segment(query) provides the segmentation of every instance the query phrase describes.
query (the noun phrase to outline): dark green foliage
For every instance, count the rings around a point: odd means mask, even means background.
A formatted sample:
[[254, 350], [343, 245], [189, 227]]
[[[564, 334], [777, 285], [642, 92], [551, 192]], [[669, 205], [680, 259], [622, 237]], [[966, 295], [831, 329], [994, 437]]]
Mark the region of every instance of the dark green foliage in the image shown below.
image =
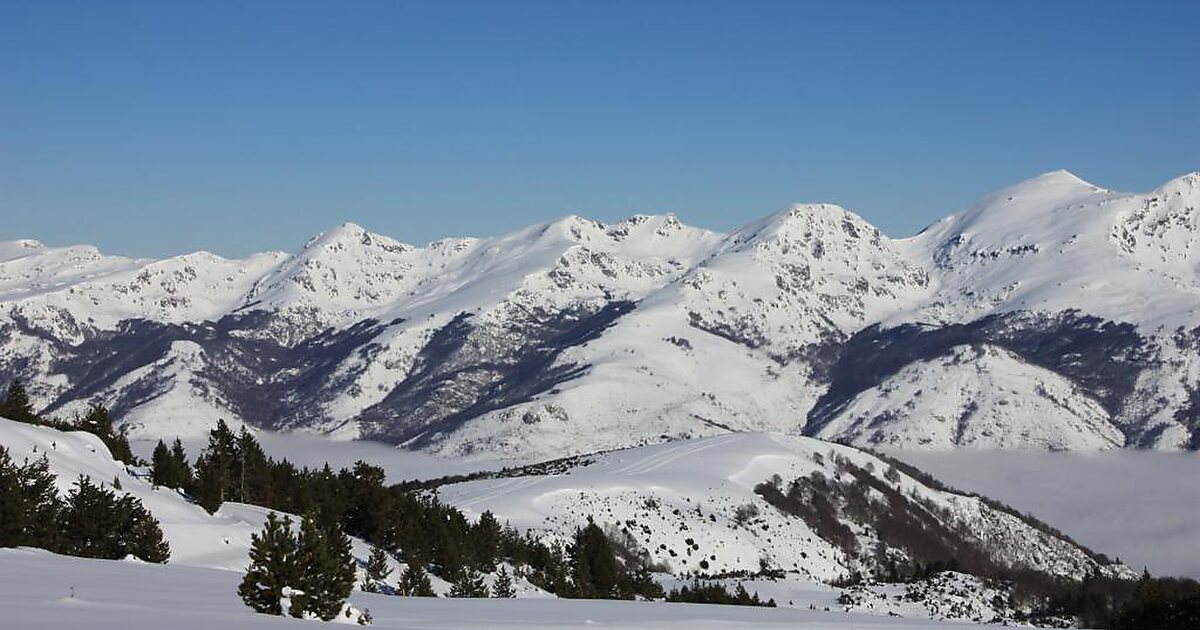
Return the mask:
[[501, 566], [496, 573], [496, 577], [493, 584], [492, 596], [498, 598], [511, 598], [515, 597], [515, 591], [512, 576], [505, 567]]
[[569, 597], [613, 599], [631, 599], [639, 595], [651, 599], [662, 596], [661, 588], [651, 579], [648, 569], [645, 565], [629, 567], [620, 561], [608, 535], [591, 518], [585, 527], [577, 529], [572, 542], [567, 548], [571, 580], [570, 588], [560, 589], [560, 593]]
[[293, 617], [302, 617], [306, 614], [312, 614], [327, 622], [339, 614], [354, 585], [355, 567], [350, 540], [337, 523], [328, 528], [322, 526], [315, 515], [309, 513], [301, 524], [296, 550], [296, 587], [301, 591], [292, 597], [290, 613]]
[[217, 426], [210, 430], [208, 446], [196, 461], [193, 492], [198, 502], [210, 513], [215, 513], [225, 500], [236, 500], [232, 496], [240, 486], [241, 476], [240, 468], [235, 471], [235, 466], [239, 461], [237, 440], [224, 420], [218, 420]]
[[[827, 478], [819, 472], [794, 480], [785, 493], [771, 483], [760, 483], [754, 490], [778, 509], [800, 517], [822, 538], [836, 545], [851, 557], [861, 556], [857, 540], [845, 521], [869, 525], [878, 535], [880, 542], [871, 559], [875, 566], [875, 577], [882, 580], [900, 581], [927, 576], [945, 570], [957, 570], [985, 577], [1006, 579], [1014, 575], [1011, 568], [997, 560], [988, 544], [967, 531], [947, 525], [953, 521], [935, 505], [911, 497], [845, 458], [838, 457], [836, 462], [844, 478], [840, 480]], [[898, 563], [889, 548], [903, 550], [904, 563]]]
[[14, 464], [6, 450], [0, 447], [0, 546], [35, 546], [66, 554], [96, 558], [119, 559], [132, 555], [149, 562], [164, 563], [169, 559], [169, 547], [165, 541], [158, 523], [136, 498], [94, 485], [89, 478], [81, 476], [64, 503], [58, 496], [54, 477], [45, 458], [20, 466]]
[[97, 404], [89, 409], [88, 413], [78, 422], [78, 429], [94, 433], [102, 440], [112, 454], [113, 459], [132, 465], [135, 461], [127, 439], [123, 433], [114, 432], [113, 424], [107, 409], [102, 405]]
[[171, 487], [167, 481], [169, 477], [169, 471], [170, 451], [164, 442], [160, 439], [157, 443], [151, 457], [151, 480], [156, 485]]
[[481, 515], [473, 530], [470, 540], [471, 546], [471, 554], [475, 567], [481, 570], [490, 572], [495, 569], [495, 561], [498, 551], [501, 528], [494, 515], [489, 511], [485, 511]]
[[154, 484], [175, 489], [190, 489], [192, 482], [192, 472], [180, 439], [176, 438], [173, 445], [169, 450], [162, 440], [158, 442], [153, 452], [151, 463], [151, 479]]
[[589, 518], [588, 524], [576, 530], [573, 541], [567, 548], [574, 588], [573, 595], [580, 598], [627, 599], [620, 583], [622, 572], [617, 562], [611, 545], [601, 528]]
[[291, 530], [292, 522], [289, 516], [279, 519], [275, 512], [270, 512], [262, 533], [251, 534], [250, 564], [238, 590], [243, 601], [256, 612], [277, 615], [282, 615], [281, 600], [284, 588], [297, 584], [296, 548], [297, 544]]
[[401, 575], [397, 591], [399, 595], [418, 597], [431, 597], [435, 596], [428, 574], [418, 565], [410, 564]]
[[454, 598], [485, 598], [490, 596], [489, 589], [482, 574], [471, 566], [459, 570], [453, 581], [448, 596]]
[[39, 420], [32, 407], [27, 392], [22, 381], [18, 379], [11, 382], [2, 403], [0, 403], [0, 417], [5, 417], [16, 421], [36, 424]]
[[177, 437], [174, 441], [171, 450], [171, 458], [172, 464], [175, 468], [171, 476], [171, 481], [176, 481], [179, 485], [173, 487], [184, 489], [190, 488], [193, 481], [193, 473], [183, 446], [181, 440]]
[[673, 589], [666, 597], [667, 601], [678, 602], [751, 606], [758, 606], [775, 607], [776, 603], [773, 599], [766, 602], [761, 601], [757, 593], [750, 594], [739, 581], [734, 593], [730, 593], [723, 585], [714, 582], [702, 583], [699, 579], [695, 579], [690, 586], [685, 585], [677, 589]]
[[35, 546], [50, 549], [58, 549], [58, 523], [63, 505], [57, 494], [54, 475], [50, 472], [45, 458], [19, 466], [13, 462], [7, 450], [0, 446], [0, 547], [25, 546]]
[[361, 588], [365, 592], [379, 592], [379, 586], [384, 583], [392, 571], [388, 564], [388, 555], [382, 548], [373, 546], [365, 567], [365, 578]]
[[118, 496], [112, 491], [93, 484], [88, 477], [81, 476], [68, 494], [61, 524], [61, 551], [66, 554], [96, 558], [119, 559], [132, 555], [148, 562], [165, 563], [169, 557], [169, 546], [165, 541], [158, 523], [137, 499], [127, 495]]
[[1155, 578], [1145, 571], [1139, 581], [1130, 581], [1096, 575], [1090, 576], [1079, 582], [1060, 581], [1045, 585], [1037, 591], [1043, 598], [1041, 604], [1036, 606], [1030, 621], [1040, 623], [1063, 618], [1074, 618], [1079, 627], [1131, 630], [1190, 630], [1200, 627], [1200, 582], [1185, 578]]

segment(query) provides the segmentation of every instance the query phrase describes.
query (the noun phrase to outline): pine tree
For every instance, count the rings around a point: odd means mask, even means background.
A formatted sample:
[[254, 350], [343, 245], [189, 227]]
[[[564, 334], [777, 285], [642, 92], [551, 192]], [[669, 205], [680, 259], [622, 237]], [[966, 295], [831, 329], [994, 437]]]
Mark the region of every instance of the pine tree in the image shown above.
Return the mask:
[[127, 464], [131, 464], [135, 461], [127, 439], [123, 434], [114, 431], [112, 420], [106, 407], [99, 403], [91, 407], [79, 424], [79, 429], [93, 433], [100, 438], [110, 450], [113, 459]]
[[218, 510], [225, 500], [225, 491], [228, 481], [227, 472], [207, 457], [201, 456], [196, 463], [193, 493], [197, 501], [208, 513], [213, 514]]
[[10, 384], [3, 402], [0, 406], [0, 416], [6, 417], [13, 420], [29, 423], [37, 423], [37, 417], [33, 409], [27, 392], [21, 379], [15, 379]]
[[576, 530], [572, 544], [568, 546], [568, 552], [572, 577], [577, 596], [581, 598], [615, 598], [630, 597], [629, 589], [622, 588], [622, 578], [624, 573], [616, 561], [611, 545], [602, 529], [590, 519], [585, 527]]
[[262, 533], [256, 533], [251, 535], [250, 563], [238, 591], [243, 601], [256, 612], [277, 615], [282, 615], [281, 599], [285, 588], [299, 583], [296, 562], [297, 542], [291, 531], [292, 521], [287, 515], [280, 520], [275, 512], [270, 512]]
[[244, 425], [240, 430], [237, 438], [235, 454], [236, 460], [234, 467], [237, 477], [233, 480], [236, 491], [230, 500], [255, 504], [268, 504], [272, 502], [268, 469], [269, 464], [268, 459], [257, 441]]
[[488, 587], [482, 574], [473, 568], [465, 567], [457, 572], [448, 595], [453, 598], [486, 598], [490, 595]]
[[489, 511], [484, 511], [479, 520], [474, 527], [470, 538], [474, 560], [474, 566], [482, 571], [492, 571], [495, 567], [495, 561], [498, 551], [501, 528], [494, 515]]
[[170, 551], [158, 523], [140, 501], [129, 495], [117, 496], [113, 491], [96, 485], [87, 477], [81, 475], [67, 497], [61, 525], [62, 551], [67, 554], [93, 558], [122, 559], [131, 554], [147, 562], [165, 563], [168, 559]]
[[172, 486], [181, 489], [189, 489], [192, 484], [192, 473], [185, 450], [180, 439], [176, 436], [171, 449], [171, 459], [172, 469], [171, 478], [178, 485]]
[[119, 524], [124, 536], [124, 555], [133, 555], [147, 562], [166, 563], [170, 555], [169, 545], [165, 540], [159, 523], [145, 507], [134, 497], [127, 495], [118, 500], [118, 513], [121, 519]]
[[175, 484], [173, 462], [171, 454], [165, 443], [160, 439], [157, 443], [153, 451], [151, 459], [151, 480], [153, 484], [166, 487], [177, 487]]
[[492, 588], [493, 597], [500, 598], [511, 598], [515, 597], [515, 591], [513, 581], [511, 576], [505, 567], [501, 566], [498, 570]]
[[21, 479], [21, 470], [12, 460], [7, 449], [0, 445], [0, 547], [14, 547], [27, 544], [27, 532], [29, 516]]
[[355, 577], [355, 565], [350, 549], [350, 540], [336, 523], [329, 529], [322, 528], [313, 514], [309, 514], [304, 519], [297, 542], [298, 587], [302, 592], [293, 596], [290, 614], [298, 618], [310, 613], [326, 621], [333, 619], [339, 612], [353, 588]]
[[397, 592], [401, 595], [415, 597], [431, 597], [435, 596], [429, 576], [422, 568], [419, 564], [410, 562], [401, 575]]
[[0, 547], [23, 546], [35, 546], [54, 551], [59, 549], [59, 522], [64, 505], [58, 496], [55, 476], [49, 469], [49, 464], [45, 457], [19, 466], [13, 462], [7, 450], [0, 446]]
[[118, 538], [115, 496], [110, 492], [92, 483], [90, 478], [81, 475], [67, 496], [62, 526], [63, 550], [66, 554], [93, 558], [120, 559], [124, 557]]
[[210, 513], [215, 513], [226, 500], [234, 500], [239, 494], [242, 480], [240, 467], [237, 436], [231, 431], [223, 419], [219, 419], [217, 425], [209, 431], [208, 444], [196, 463], [193, 493], [200, 504]]
[[379, 585], [385, 582], [392, 571], [388, 564], [388, 556], [386, 552], [379, 547], [373, 547], [365, 567], [365, 578], [362, 586], [362, 590], [368, 592], [379, 592]]

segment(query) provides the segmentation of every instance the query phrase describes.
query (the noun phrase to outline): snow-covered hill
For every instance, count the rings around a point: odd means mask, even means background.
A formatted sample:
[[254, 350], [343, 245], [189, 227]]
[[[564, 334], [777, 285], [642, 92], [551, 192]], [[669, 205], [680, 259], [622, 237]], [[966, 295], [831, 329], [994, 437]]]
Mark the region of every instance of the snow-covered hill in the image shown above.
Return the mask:
[[[440, 486], [439, 498], [471, 515], [488, 511], [518, 527], [565, 541], [588, 518], [629, 534], [653, 559], [675, 573], [720, 574], [739, 572], [757, 573], [765, 567], [794, 572], [805, 579], [825, 583], [857, 573], [870, 574], [879, 568], [879, 554], [892, 542], [869, 521], [843, 513], [837, 517], [855, 533], [854, 552], [829, 534], [813, 515], [797, 516], [776, 507], [763, 483], [783, 491], [796, 480], [818, 479], [834, 483], [855, 481], [856, 473], [869, 475], [877, 484], [913, 501], [911, 509], [931, 514], [951, 530], [971, 532], [974, 543], [1000, 565], [1074, 579], [1099, 571], [1128, 572], [1124, 567], [1098, 564], [1084, 549], [978, 498], [935, 489], [865, 452], [815, 439], [774, 434], [744, 433], [647, 446], [584, 457], [547, 470]], [[878, 488], [863, 495], [890, 517], [903, 518], [903, 500], [889, 499]], [[896, 547], [897, 558], [907, 557]]]
[[859, 443], [907, 447], [1190, 448], [1200, 447], [1200, 215], [1200, 174], [1185, 175], [1145, 194], [1113, 193], [1059, 170], [1004, 189], [908, 239], [892, 240], [849, 211], [829, 204], [795, 205], [726, 235], [685, 226], [673, 216], [639, 216], [609, 225], [571, 216], [492, 238], [448, 239], [417, 248], [348, 223], [316, 237], [295, 254], [272, 253], [232, 261], [202, 252], [154, 262], [106, 256], [89, 247], [47, 248], [33, 241], [0, 242], [0, 378], [25, 377], [48, 412], [67, 416], [93, 401], [105, 402], [137, 437], [199, 434], [219, 417], [267, 428], [315, 431], [341, 438], [370, 438], [444, 454], [536, 461], [571, 454], [737, 431], [777, 431]]
[[[1101, 562], [1070, 540], [980, 498], [937, 489], [868, 453], [810, 438], [748, 433], [653, 445], [545, 464], [436, 488], [441, 499], [476, 518], [484, 510], [546, 541], [564, 542], [592, 517], [628, 549], [643, 547], [660, 570], [656, 577], [668, 587], [686, 584], [692, 575], [706, 575], [733, 588], [739, 583], [800, 613], [730, 612], [720, 608], [703, 614], [707, 618], [783, 623], [803, 619], [871, 626], [890, 615], [982, 621], [1011, 619], [1021, 609], [1005, 603], [1009, 587], [973, 575], [947, 573], [901, 585], [865, 584], [846, 590], [829, 583], [852, 574], [880, 572], [885, 561], [903, 566], [929, 552], [908, 546], [895, 536], [895, 526], [914, 516], [971, 545], [961, 558], [987, 557], [994, 567], [1033, 571], [1070, 580], [1097, 572], [1133, 577], [1128, 567]], [[75, 619], [77, 605], [118, 615], [154, 609], [165, 593], [186, 594], [191, 600], [173, 613], [214, 623], [213, 618], [257, 620], [237, 599], [235, 585], [246, 565], [251, 533], [261, 529], [266, 509], [227, 502], [212, 516], [173, 490], [154, 487], [135, 470], [113, 460], [101, 441], [92, 434], [28, 425], [0, 418], [0, 443], [16, 461], [45, 457], [63, 492], [81, 475], [139, 498], [160, 523], [172, 550], [168, 567], [152, 567], [135, 560], [102, 561], [67, 558], [33, 550], [0, 550], [0, 579], [10, 586], [37, 583], [35, 596], [11, 601], [21, 618]], [[830, 537], [829, 523], [788, 512], [767, 490], [818, 478], [857, 487], [865, 474], [878, 485], [855, 500], [888, 522], [889, 534], [877, 521], [847, 512], [833, 517], [854, 541]], [[357, 592], [352, 599], [357, 609], [370, 608], [378, 623], [415, 621], [403, 612], [417, 610], [445, 616], [450, 627], [476, 623], [464, 610]], [[575, 607], [528, 603], [554, 597], [517, 578], [517, 597], [503, 615], [574, 615]], [[645, 623], [652, 619], [672, 623], [701, 614], [694, 610], [643, 602], [644, 610], [611, 609]], [[921, 604], [906, 604], [887, 593], [920, 590]], [[370, 548], [355, 539], [352, 549], [361, 566]], [[431, 575], [436, 591], [445, 592], [450, 586]], [[120, 595], [105, 585], [120, 583]], [[403, 567], [392, 560], [394, 573]]]
[[[234, 572], [240, 577], [247, 567], [252, 534], [261, 531], [270, 510], [254, 505], [226, 502], [212, 515], [174, 489], [154, 486], [140, 469], [133, 468], [113, 459], [107, 448], [97, 436], [83, 431], [66, 432], [51, 428], [31, 425], [0, 418], [0, 444], [15, 462], [33, 461], [45, 457], [61, 494], [65, 495], [80, 476], [88, 477], [96, 484], [115, 489], [138, 499], [158, 521], [170, 548], [169, 564]], [[360, 539], [352, 538], [352, 552], [359, 566], [359, 584], [365, 576], [364, 567], [371, 550], [370, 546]], [[518, 597], [547, 597], [551, 595], [517, 577], [514, 584]], [[450, 584], [436, 576], [429, 575], [435, 592], [443, 594], [449, 591]], [[389, 556], [389, 563], [396, 576], [405, 566]]]

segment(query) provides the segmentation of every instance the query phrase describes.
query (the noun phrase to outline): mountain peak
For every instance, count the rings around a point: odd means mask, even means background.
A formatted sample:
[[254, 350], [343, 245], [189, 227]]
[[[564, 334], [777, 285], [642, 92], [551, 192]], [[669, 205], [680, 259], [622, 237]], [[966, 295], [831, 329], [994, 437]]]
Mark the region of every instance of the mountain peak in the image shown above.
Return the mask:
[[1154, 193], [1166, 196], [1177, 195], [1175, 196], [1188, 195], [1200, 193], [1200, 171], [1192, 171], [1171, 180], [1156, 189]]
[[851, 238], [863, 236], [877, 237], [881, 234], [865, 220], [852, 212], [836, 204], [826, 203], [794, 203], [764, 218], [749, 224], [733, 233], [733, 240], [741, 242], [786, 239], [801, 237], [806, 238], [813, 233], [842, 234]]
[[402, 252], [412, 249], [412, 247], [389, 237], [371, 232], [359, 225], [352, 222], [345, 222], [313, 237], [304, 245], [304, 250], [309, 251], [321, 249], [336, 251], [358, 247], [379, 247], [392, 252]]

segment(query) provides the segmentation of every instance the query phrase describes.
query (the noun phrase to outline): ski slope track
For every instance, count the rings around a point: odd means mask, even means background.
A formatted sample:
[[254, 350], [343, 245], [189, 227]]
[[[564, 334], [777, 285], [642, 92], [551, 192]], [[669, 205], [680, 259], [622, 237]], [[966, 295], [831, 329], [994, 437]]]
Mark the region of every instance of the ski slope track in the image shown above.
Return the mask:
[[317, 236], [295, 253], [268, 253], [231, 261], [204, 251], [159, 261], [106, 256], [92, 247], [47, 247], [28, 239], [0, 243], [0, 379], [25, 378], [40, 409], [67, 418], [95, 401], [107, 404], [135, 438], [200, 434], [218, 418], [268, 429], [308, 431], [343, 439], [372, 439], [442, 455], [523, 462], [732, 432], [771, 431], [858, 444], [920, 449], [1011, 448], [1090, 450], [1123, 448], [1200, 449], [1200, 172], [1179, 177], [1146, 194], [1112, 192], [1058, 170], [1001, 190], [907, 239], [891, 239], [848, 210], [829, 204], [796, 204], [726, 235], [686, 226], [673, 215], [639, 216], [609, 225], [571, 216], [497, 237], [448, 239], [417, 247], [346, 224]]

